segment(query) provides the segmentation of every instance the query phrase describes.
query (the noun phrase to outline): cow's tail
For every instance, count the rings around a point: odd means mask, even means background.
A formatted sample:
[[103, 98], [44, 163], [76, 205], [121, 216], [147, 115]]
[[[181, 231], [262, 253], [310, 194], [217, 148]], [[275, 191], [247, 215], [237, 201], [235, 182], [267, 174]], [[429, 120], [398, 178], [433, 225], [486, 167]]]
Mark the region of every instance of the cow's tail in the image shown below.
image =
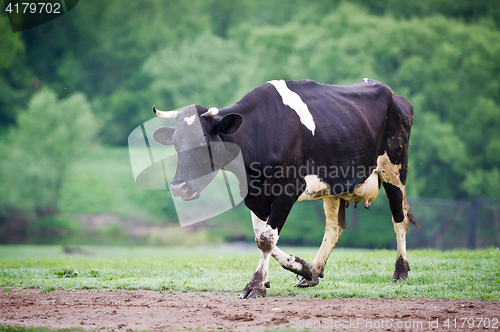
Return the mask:
[[[400, 173], [400, 179], [403, 184], [406, 185], [406, 181], [408, 168], [408, 149], [410, 132], [413, 120], [413, 107], [404, 97], [395, 95], [393, 93], [392, 104], [392, 115], [399, 118], [399, 127], [401, 131], [398, 144], [399, 150], [396, 154], [400, 158], [402, 175]], [[406, 193], [404, 193], [405, 214], [408, 221], [417, 228], [420, 228], [407, 201]]]
[[417, 222], [407, 201], [407, 199], [405, 195], [404, 202], [406, 209], [405, 207], [405, 211], [406, 217], [409, 223], [411, 223], [414, 227], [419, 228], [420, 228]]

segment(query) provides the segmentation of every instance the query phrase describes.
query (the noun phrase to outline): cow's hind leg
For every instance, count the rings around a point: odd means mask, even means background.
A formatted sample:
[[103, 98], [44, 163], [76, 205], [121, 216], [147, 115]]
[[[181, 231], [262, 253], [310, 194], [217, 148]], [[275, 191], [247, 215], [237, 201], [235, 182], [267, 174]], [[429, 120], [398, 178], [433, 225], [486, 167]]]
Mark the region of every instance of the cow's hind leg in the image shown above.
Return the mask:
[[393, 218], [394, 229], [396, 234], [397, 242], [397, 257], [395, 265], [395, 270], [391, 279], [391, 281], [401, 280], [405, 280], [408, 276], [408, 272], [410, 269], [406, 254], [406, 233], [408, 229], [408, 220], [402, 221], [404, 222], [396, 223]]
[[401, 165], [393, 165], [385, 153], [384, 155], [379, 157], [378, 163], [378, 167], [380, 171], [380, 175], [388, 198], [395, 232], [397, 241], [397, 256], [395, 266], [395, 270], [391, 280], [406, 280], [410, 267], [407, 259], [406, 250], [406, 233], [408, 229], [409, 221], [418, 227], [415, 221], [407, 200], [405, 192], [405, 177], [401, 178], [400, 173]]
[[393, 275], [391, 281], [404, 280], [408, 277], [408, 271], [410, 271], [410, 267], [407, 259], [406, 250], [406, 234], [408, 229], [409, 221], [412, 217], [404, 192], [404, 186], [400, 188], [389, 183], [384, 183], [384, 187], [388, 198], [392, 216], [392, 221], [394, 226], [394, 230], [396, 234], [397, 246], [397, 256], [395, 266], [395, 270]]
[[[396, 234], [397, 246], [397, 256], [395, 264], [395, 270], [391, 279], [391, 282], [399, 280], [404, 281], [408, 276], [408, 271], [410, 271], [410, 267], [407, 259], [406, 250], [406, 235], [408, 228], [410, 222], [418, 227], [417, 223], [415, 221], [403, 190], [403, 195], [401, 204], [402, 208], [401, 210], [395, 208], [400, 212], [396, 213], [393, 213], [392, 221], [394, 226], [394, 230]], [[384, 186], [387, 194], [390, 199], [394, 200], [394, 192], [397, 188], [393, 187], [389, 184]], [[399, 223], [396, 218], [396, 217], [403, 218]], [[398, 202], [399, 199], [395, 198]], [[393, 209], [391, 206], [391, 212]]]
[[409, 266], [406, 255], [406, 233], [410, 222], [418, 227], [414, 219], [406, 198], [405, 187], [408, 169], [408, 146], [413, 116], [413, 108], [409, 102], [403, 97], [393, 95], [388, 101], [387, 115], [384, 133], [379, 151], [379, 155], [377, 161], [377, 169], [380, 179], [383, 183], [388, 198], [397, 240], [397, 257], [393, 276], [391, 280], [403, 280], [408, 276]]
[[323, 278], [324, 274], [324, 268], [329, 257], [333, 249], [336, 245], [343, 231], [346, 227], [345, 214], [345, 201], [337, 197], [329, 197], [322, 200], [323, 201], [326, 219], [326, 223], [324, 237], [320, 248], [311, 265], [312, 279], [307, 281], [304, 277], [294, 286], [301, 287], [309, 287], [316, 286], [319, 282], [319, 278]]

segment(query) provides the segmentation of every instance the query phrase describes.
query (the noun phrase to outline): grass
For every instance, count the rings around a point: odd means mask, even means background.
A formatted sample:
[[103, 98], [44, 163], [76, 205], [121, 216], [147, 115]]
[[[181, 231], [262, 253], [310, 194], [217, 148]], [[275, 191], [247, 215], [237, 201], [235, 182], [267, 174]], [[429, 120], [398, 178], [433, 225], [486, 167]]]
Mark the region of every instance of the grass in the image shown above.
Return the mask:
[[[60, 289], [66, 290], [93, 289], [97, 290], [146, 289], [161, 291], [218, 291], [239, 294], [251, 277], [257, 265], [259, 257], [259, 250], [233, 247], [164, 248], [156, 247], [82, 247], [83, 255], [66, 254], [60, 246], [0, 246], [0, 285], [6, 292], [10, 289], [37, 288], [44, 292]], [[448, 251], [424, 250], [414, 250], [407, 252], [411, 268], [409, 279], [404, 283], [389, 283], [393, 270], [396, 251], [384, 250], [359, 250], [338, 248], [333, 251], [325, 272], [325, 277], [318, 286], [308, 289], [295, 289], [296, 276], [282, 269], [276, 261], [271, 261], [269, 275], [271, 287], [268, 291], [268, 296], [295, 296], [304, 298], [425, 298], [500, 300], [500, 252], [498, 248], [471, 250], [464, 249]], [[312, 248], [284, 248], [285, 251], [311, 261], [317, 250]]]

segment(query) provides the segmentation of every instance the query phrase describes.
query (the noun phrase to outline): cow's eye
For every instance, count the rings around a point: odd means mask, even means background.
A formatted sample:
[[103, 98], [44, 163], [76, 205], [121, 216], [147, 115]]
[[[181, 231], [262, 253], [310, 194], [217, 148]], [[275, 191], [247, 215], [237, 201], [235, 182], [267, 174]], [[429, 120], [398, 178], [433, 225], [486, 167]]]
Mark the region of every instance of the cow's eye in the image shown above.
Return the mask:
[[209, 140], [207, 136], [204, 136], [206, 144], [207, 143], [208, 145], [209, 141]]

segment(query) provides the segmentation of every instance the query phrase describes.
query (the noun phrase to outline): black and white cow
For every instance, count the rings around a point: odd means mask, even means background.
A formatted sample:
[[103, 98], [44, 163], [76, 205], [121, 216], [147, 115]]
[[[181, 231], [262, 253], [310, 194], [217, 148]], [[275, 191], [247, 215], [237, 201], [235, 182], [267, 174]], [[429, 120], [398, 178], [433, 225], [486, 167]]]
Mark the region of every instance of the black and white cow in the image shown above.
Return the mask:
[[[410, 269], [406, 254], [406, 234], [409, 222], [416, 224], [408, 204], [405, 192], [408, 164], [408, 144], [414, 109], [405, 98], [395, 95], [386, 84], [370, 79], [363, 80], [348, 86], [322, 84], [312, 81], [271, 81], [256, 88], [234, 105], [224, 109], [196, 107], [191, 111], [160, 111], [153, 107], [156, 116], [178, 120], [177, 128], [163, 127], [157, 129], [152, 137], [163, 145], [174, 145], [179, 155], [176, 175], [171, 183], [172, 193], [186, 200], [196, 199], [213, 178], [201, 177], [203, 167], [221, 169], [235, 158], [240, 151], [225, 146], [239, 146], [244, 161], [245, 174], [235, 174], [246, 177], [247, 188], [241, 188], [246, 194], [244, 202], [251, 211], [255, 240], [261, 251], [261, 258], [253, 277], [240, 294], [240, 298], [264, 297], [269, 286], [268, 267], [270, 256], [274, 257], [284, 268], [303, 277], [295, 286], [302, 287], [315, 286], [324, 275], [324, 267], [331, 252], [346, 226], [345, 213], [346, 203], [364, 201], [366, 209], [377, 195], [382, 182], [388, 198], [397, 240], [397, 257], [392, 280], [405, 279]], [[281, 230], [295, 201], [323, 199], [326, 221], [324, 237], [319, 250], [311, 265], [300, 258], [284, 253], [276, 245]], [[208, 161], [199, 161], [197, 149], [187, 149], [188, 146], [208, 147], [212, 150], [209, 158], [220, 161], [215, 166]], [[201, 120], [194, 122], [196, 116]]]

